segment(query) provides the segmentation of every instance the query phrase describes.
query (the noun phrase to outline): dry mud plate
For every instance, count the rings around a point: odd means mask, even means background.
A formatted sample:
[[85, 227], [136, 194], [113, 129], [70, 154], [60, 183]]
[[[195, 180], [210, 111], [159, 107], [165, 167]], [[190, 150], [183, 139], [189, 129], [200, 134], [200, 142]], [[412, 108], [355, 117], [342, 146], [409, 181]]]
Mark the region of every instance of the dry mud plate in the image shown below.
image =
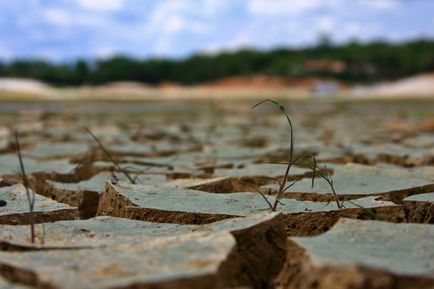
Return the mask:
[[[78, 104], [70, 111], [65, 104], [58, 104], [56, 111], [34, 110], [30, 113], [6, 113], [0, 115], [0, 288], [99, 288], [163, 288], [167, 289], [190, 288], [387, 289], [434, 288], [434, 125], [433, 103], [411, 104], [292, 104], [289, 111], [295, 130], [294, 159], [305, 155], [305, 161], [293, 164], [286, 179], [287, 188], [273, 213], [267, 203], [274, 204], [284, 177], [290, 155], [290, 134], [287, 121], [270, 106], [251, 112], [252, 103], [170, 103]], [[14, 134], [18, 130], [22, 157], [28, 181], [28, 192], [24, 186]], [[32, 108], [33, 104], [14, 104], [23, 109]], [[30, 233], [33, 226], [34, 241]]]

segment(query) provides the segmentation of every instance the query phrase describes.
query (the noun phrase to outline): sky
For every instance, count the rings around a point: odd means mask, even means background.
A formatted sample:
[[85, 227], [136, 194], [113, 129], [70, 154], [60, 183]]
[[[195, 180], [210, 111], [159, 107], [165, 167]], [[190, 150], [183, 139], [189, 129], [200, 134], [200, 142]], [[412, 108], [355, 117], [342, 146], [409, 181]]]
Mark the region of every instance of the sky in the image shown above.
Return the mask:
[[315, 44], [321, 34], [327, 33], [336, 44], [356, 39], [363, 42], [381, 39], [392, 41], [400, 41], [423, 37], [434, 38], [434, 1], [430, 0], [0, 0], [0, 59], [7, 60], [22, 58], [39, 58], [54, 61], [65, 61], [80, 58], [91, 59], [96, 58], [101, 59], [120, 54], [139, 58], [160, 57], [181, 58], [196, 53], [217, 53], [223, 50], [229, 51], [247, 47], [266, 49], [289, 46], [294, 47], [301, 47]]

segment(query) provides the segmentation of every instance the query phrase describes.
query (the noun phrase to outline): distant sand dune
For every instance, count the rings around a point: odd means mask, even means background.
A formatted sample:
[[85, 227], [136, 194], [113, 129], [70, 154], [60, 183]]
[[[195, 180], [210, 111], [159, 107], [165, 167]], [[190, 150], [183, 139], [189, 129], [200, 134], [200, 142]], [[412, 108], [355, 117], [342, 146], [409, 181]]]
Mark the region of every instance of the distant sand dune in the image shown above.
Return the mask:
[[[34, 99], [47, 100], [169, 100], [192, 99], [255, 99], [271, 97], [294, 99], [309, 99], [313, 97], [311, 89], [312, 85], [322, 80], [317, 78], [289, 79], [271, 76], [253, 76], [251, 77], [232, 77], [209, 83], [192, 86], [182, 86], [178, 84], [169, 82], [153, 86], [135, 82], [114, 82], [98, 86], [85, 85], [80, 87], [56, 88], [32, 79], [0, 78], [0, 100]], [[347, 87], [344, 83], [337, 83], [339, 88], [336, 97], [348, 99], [365, 99], [415, 97], [434, 97], [434, 73], [427, 73], [392, 82], [378, 84], [370, 86]]]
[[393, 82], [383, 83], [368, 87], [359, 87], [353, 89], [353, 95], [361, 97], [367, 97], [371, 96], [380, 97], [407, 96], [430, 97], [434, 97], [434, 73], [428, 73], [426, 74], [418, 75], [403, 79]]
[[31, 79], [19, 78], [0, 78], [0, 90], [5, 90], [14, 92], [35, 93], [46, 93], [50, 88], [49, 86], [39, 81]]

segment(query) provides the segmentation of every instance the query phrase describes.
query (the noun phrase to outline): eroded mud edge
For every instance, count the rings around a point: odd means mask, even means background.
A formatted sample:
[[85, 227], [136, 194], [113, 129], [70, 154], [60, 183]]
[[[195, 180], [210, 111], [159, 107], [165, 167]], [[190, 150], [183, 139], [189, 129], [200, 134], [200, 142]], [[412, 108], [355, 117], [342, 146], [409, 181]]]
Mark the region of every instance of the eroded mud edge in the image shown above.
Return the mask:
[[[63, 209], [45, 212], [34, 212], [34, 219], [36, 224], [48, 222], [53, 222], [67, 220], [75, 220], [79, 219], [79, 212], [77, 208], [70, 208], [68, 209]], [[0, 225], [30, 225], [31, 214], [27, 212], [25, 213], [20, 213], [0, 216]]]
[[377, 270], [355, 265], [347, 266], [325, 266], [319, 267], [314, 265], [311, 259], [305, 250], [292, 241], [288, 239], [287, 250], [287, 260], [282, 270], [274, 282], [274, 285], [280, 288], [303, 289], [364, 289], [368, 288], [375, 289], [408, 289], [412, 288], [425, 289], [434, 287], [434, 278], [419, 276], [402, 276], [390, 273], [383, 270]]

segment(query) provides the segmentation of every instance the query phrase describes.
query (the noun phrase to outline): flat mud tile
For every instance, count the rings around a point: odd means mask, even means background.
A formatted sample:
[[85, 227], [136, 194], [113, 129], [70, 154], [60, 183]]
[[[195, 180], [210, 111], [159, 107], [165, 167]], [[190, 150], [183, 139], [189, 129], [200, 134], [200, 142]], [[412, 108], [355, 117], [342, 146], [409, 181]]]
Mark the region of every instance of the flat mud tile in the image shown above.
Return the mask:
[[35, 147], [30, 150], [23, 151], [23, 155], [26, 157], [30, 157], [40, 159], [53, 159], [60, 158], [71, 157], [83, 154], [89, 151], [91, 147], [85, 143], [63, 142], [65, 143], [52, 143], [48, 142], [46, 143], [37, 143]]
[[29, 239], [29, 230], [28, 226], [20, 226], [2, 225], [0, 232], [0, 247], [7, 251], [21, 251], [41, 249], [66, 248], [88, 248], [108, 246], [123, 244], [140, 244], [156, 238], [179, 235], [189, 233], [198, 228], [200, 226], [147, 222], [110, 217], [99, 217], [86, 220], [79, 220], [61, 221], [50, 223], [36, 224], [36, 232], [44, 232], [37, 235], [36, 243], [32, 244]]
[[[126, 156], [122, 157], [119, 161], [126, 163], [131, 163], [132, 165], [136, 164], [148, 167], [153, 170], [161, 169], [161, 172], [166, 172], [168, 168], [187, 169], [192, 169], [192, 158], [189, 156], [185, 157], [183, 153], [182, 154], [164, 157], [146, 157]], [[188, 153], [185, 154], [189, 155]]]
[[[246, 165], [242, 168], [230, 169], [217, 169], [214, 174], [219, 177], [229, 176], [230, 177], [239, 177], [264, 178], [276, 178], [283, 177], [286, 169], [286, 165], [276, 164], [249, 164], [251, 165]], [[291, 177], [300, 178], [306, 175], [310, 175], [311, 170], [294, 166], [291, 169]]]
[[227, 191], [226, 186], [231, 185], [232, 178], [226, 177], [216, 177], [214, 178], [205, 179], [199, 178], [184, 178], [176, 179], [165, 182], [162, 186], [165, 187], [170, 187], [190, 189], [215, 193], [226, 193]]
[[[279, 229], [279, 218], [277, 213], [265, 213], [247, 217], [220, 221], [212, 224], [199, 226], [197, 225], [184, 225], [164, 223], [158, 223], [139, 221], [105, 216], [86, 220], [82, 220], [60, 221], [51, 223], [36, 224], [36, 232], [42, 232], [37, 234], [36, 243], [32, 244], [29, 239], [29, 230], [28, 226], [23, 226], [2, 225], [0, 232], [0, 249], [3, 251], [18, 251], [63, 249], [72, 248], [94, 248], [106, 246], [115, 246], [121, 244], [142, 244], [162, 237], [175, 236], [197, 232], [212, 234], [219, 232], [229, 232], [234, 233], [240, 231], [246, 232], [251, 229], [264, 234], [271, 226]], [[283, 226], [281, 229], [283, 233]]]
[[331, 145], [324, 147], [324, 145], [320, 145], [314, 152], [318, 152], [315, 156], [316, 160], [319, 162], [325, 162], [323, 163], [331, 162], [336, 160], [341, 161], [338, 163], [344, 163], [346, 162], [345, 155], [349, 152], [344, 148], [343, 148]]
[[[75, 183], [66, 183], [49, 181], [47, 182], [56, 189], [60, 190], [79, 191], [88, 191], [103, 192], [105, 188], [105, 182], [112, 180], [113, 173], [109, 172], [101, 172], [90, 178], [90, 179]], [[142, 183], [148, 185], [156, 185], [161, 184], [165, 181], [165, 177], [161, 175], [152, 174], [148, 175], [142, 174], [131, 174], [130, 177], [135, 178], [138, 183]], [[126, 176], [121, 173], [115, 173], [116, 177], [119, 182], [128, 182]]]
[[365, 159], [365, 161], [371, 164], [382, 162], [390, 163], [403, 166], [409, 166], [432, 165], [434, 152], [434, 148], [432, 147], [422, 148], [424, 147], [414, 148], [408, 147], [401, 145], [393, 144], [389, 144], [371, 145], [373, 146], [365, 145], [351, 145], [347, 148], [351, 153], [349, 154], [356, 156], [360, 156]]
[[274, 151], [279, 147], [275, 146], [271, 146], [264, 148], [255, 148], [241, 147], [233, 145], [225, 144], [226, 143], [220, 144], [217, 142], [210, 146], [206, 146], [203, 153], [205, 157], [212, 157], [216, 159], [225, 160], [256, 159], [260, 156]]
[[[68, 174], [74, 169], [76, 165], [70, 163], [68, 159], [52, 160], [37, 160], [30, 158], [24, 158], [23, 160], [24, 162], [26, 173], [30, 173], [41, 172], [50, 173], [55, 172], [61, 174]], [[6, 154], [4, 155], [0, 155], [0, 175], [9, 175], [16, 174], [20, 171], [19, 166], [19, 161], [16, 154]]]
[[434, 191], [433, 193], [419, 194], [413, 195], [408, 197], [403, 200], [405, 202], [427, 202], [434, 203]]
[[410, 169], [408, 170], [415, 176], [413, 177], [419, 178], [428, 179], [434, 182], [434, 166], [420, 166], [422, 167], [418, 167]]
[[[385, 200], [395, 201], [400, 203], [404, 197], [417, 193], [422, 193], [434, 191], [434, 181], [421, 177], [415, 177], [413, 172], [410, 172], [406, 169], [398, 167], [382, 167], [368, 166], [351, 163], [344, 165], [333, 165], [329, 167], [335, 171], [332, 176], [336, 193], [340, 196], [357, 197], [373, 195], [379, 196], [383, 196]], [[314, 186], [312, 189], [310, 179], [303, 179], [290, 188], [285, 196], [291, 198], [313, 200], [329, 200], [320, 195], [331, 194], [331, 189], [328, 183], [317, 175]], [[277, 191], [277, 185], [272, 184], [264, 187]]]
[[144, 157], [159, 156], [169, 156], [174, 155], [180, 152], [185, 152], [194, 151], [198, 148], [189, 144], [180, 143], [178, 144], [162, 143], [152, 144], [150, 145], [138, 143], [130, 143], [132, 142], [119, 145], [112, 145], [107, 147], [108, 150], [116, 154], [127, 156], [140, 156]]
[[[81, 125], [74, 124], [70, 123], [66, 123], [65, 120], [59, 120], [55, 121], [52, 121], [47, 124], [49, 126], [44, 129], [44, 136], [51, 140], [51, 139], [68, 140], [75, 142], [86, 142], [90, 144], [94, 143], [94, 139], [85, 131]], [[110, 142], [126, 142], [130, 141], [129, 135], [121, 131], [120, 128], [115, 125], [108, 124], [106, 125], [89, 125], [88, 127], [103, 143]]]
[[[209, 193], [188, 189], [172, 187], [159, 187], [123, 184], [116, 185], [106, 182], [106, 189], [101, 198], [97, 214], [149, 221], [188, 224], [203, 224], [238, 216], [248, 216], [269, 210], [268, 205], [258, 193], [239, 193], [217, 194]], [[283, 206], [279, 206], [280, 211], [287, 213], [337, 210], [336, 204], [329, 202], [298, 201], [290, 199], [286, 199]], [[376, 201], [374, 197], [368, 197], [346, 204], [346, 208], [357, 208], [357, 205], [365, 207], [380, 207], [393, 205], [389, 202]], [[273, 197], [268, 196], [270, 202], [274, 201]]]
[[236, 160], [232, 161], [215, 159], [215, 158], [204, 155], [202, 152], [183, 152], [171, 156], [161, 157], [151, 157], [147, 158], [135, 157], [122, 157], [122, 161], [133, 164], [137, 164], [141, 165], [148, 166], [153, 170], [159, 169], [162, 171], [172, 170], [175, 171], [190, 171], [199, 170], [206, 171], [206, 169], [213, 170], [220, 167], [232, 167], [240, 165], [244, 165], [246, 163], [251, 162], [251, 160]]
[[[102, 172], [87, 180], [75, 183], [67, 183], [48, 181], [46, 187], [41, 194], [54, 200], [60, 202], [65, 203], [71, 206], [78, 207], [80, 211], [80, 218], [90, 218], [95, 216], [98, 206], [100, 197], [105, 188], [105, 181], [112, 181], [113, 174], [109, 172]], [[133, 174], [129, 175], [139, 184], [158, 185], [165, 183], [165, 176], [153, 174], [145, 175], [138, 175]], [[121, 173], [116, 173], [116, 182], [128, 182], [126, 176]]]
[[425, 194], [418, 194], [408, 197], [403, 200], [403, 207], [406, 217], [407, 222], [425, 223], [434, 224], [434, 193], [427, 193]]
[[[7, 202], [6, 206], [0, 207], [0, 224], [20, 225], [29, 224], [29, 219], [30, 215], [29, 210], [25, 187], [20, 184], [12, 186], [0, 188], [0, 197]], [[73, 220], [78, 218], [78, 209], [61, 203], [56, 202], [48, 198], [35, 194], [35, 200], [34, 215], [36, 223], [47, 222], [52, 222], [62, 220]]]
[[295, 237], [289, 238], [287, 262], [279, 278], [283, 288], [335, 288], [339, 289], [386, 288], [434, 288], [434, 227], [429, 225], [381, 222], [377, 221], [364, 221], [349, 219], [341, 219], [332, 229], [321, 235], [313, 237]]
[[18, 131], [19, 131], [20, 135], [34, 134], [36, 133], [37, 134], [43, 131], [44, 129], [44, 124], [43, 122], [36, 119], [31, 119], [33, 120], [21, 121], [17, 123], [16, 124], [16, 119], [12, 127]]
[[[132, 174], [158, 174], [163, 176], [166, 174], [167, 170], [166, 168], [157, 167], [144, 164], [131, 163], [121, 162], [118, 161], [119, 166], [124, 170]], [[116, 166], [111, 162], [107, 161], [97, 161], [93, 163], [97, 170], [108, 171], [110, 171], [117, 170]], [[121, 174], [121, 172], [117, 173]]]
[[39, 288], [87, 288], [91, 289], [110, 288], [223, 288], [226, 281], [220, 272], [220, 268], [227, 260], [236, 246], [236, 240], [231, 234], [222, 232], [210, 235], [195, 233], [172, 237], [160, 238], [146, 243], [133, 245], [127, 244], [112, 247], [91, 249], [23, 252], [0, 252], [0, 268], [8, 268], [0, 272], [8, 278], [24, 284], [30, 284]]
[[98, 215], [111, 215], [111, 216], [160, 222], [169, 222], [187, 224], [201, 224], [208, 223], [232, 217], [249, 215], [267, 210], [266, 204], [262, 198], [257, 193], [214, 194], [176, 187], [160, 187], [140, 185], [131, 185], [123, 183], [118, 185], [114, 185], [107, 182], [105, 191], [102, 196], [98, 210]]
[[403, 142], [403, 144], [409, 147], [418, 148], [430, 148], [434, 147], [434, 135], [432, 134], [425, 133], [424, 135], [423, 133], [414, 137], [408, 138], [406, 138]]

